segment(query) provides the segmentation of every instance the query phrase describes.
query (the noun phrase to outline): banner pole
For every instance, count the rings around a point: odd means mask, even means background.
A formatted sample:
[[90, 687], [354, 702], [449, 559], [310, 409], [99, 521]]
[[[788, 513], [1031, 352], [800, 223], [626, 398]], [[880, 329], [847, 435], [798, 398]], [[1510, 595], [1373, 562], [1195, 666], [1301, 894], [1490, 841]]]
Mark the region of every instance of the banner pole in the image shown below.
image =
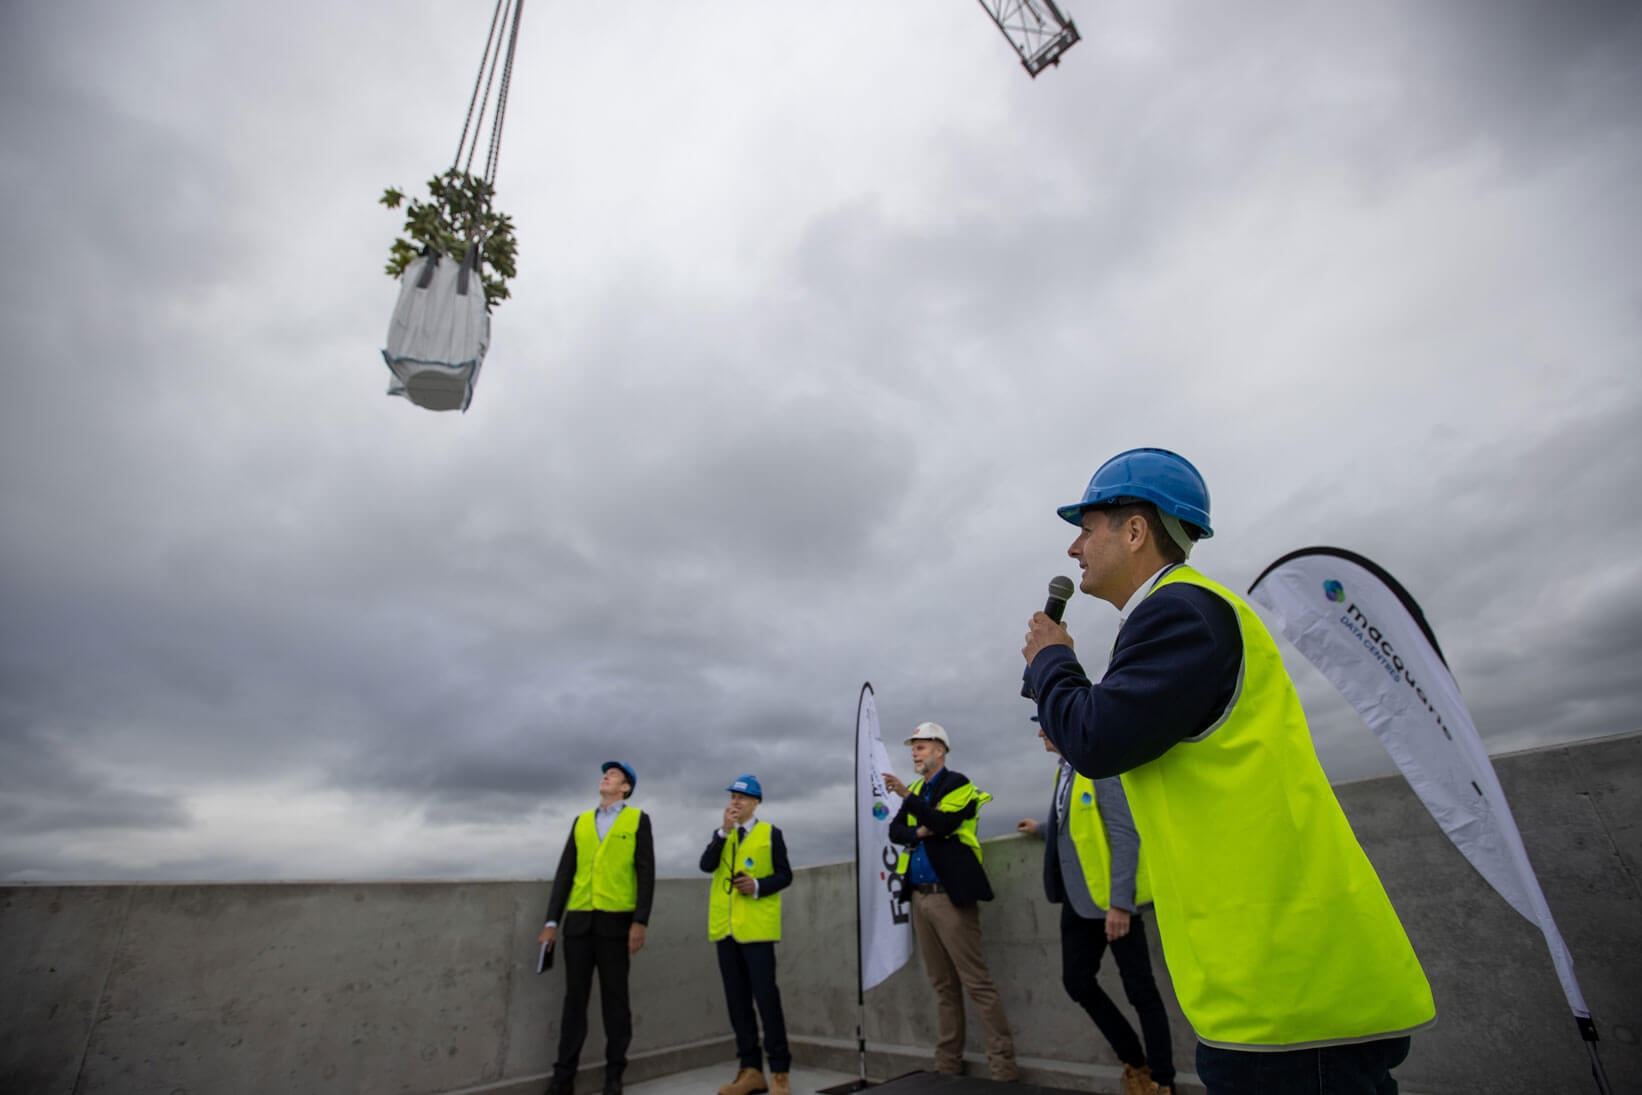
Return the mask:
[[[890, 819], [882, 777], [891, 767], [881, 740], [873, 688], [869, 680], [861, 686], [856, 715], [854, 842], [855, 914], [857, 949], [857, 1078], [822, 1090], [821, 1095], [843, 1095], [876, 1085], [868, 1079], [865, 992], [869, 971], [875, 986], [905, 964], [910, 957], [912, 937], [899, 887], [899, 876], [890, 873], [893, 842], [888, 842], [885, 831]], [[875, 855], [874, 864], [862, 863], [863, 849]], [[877, 858], [885, 858], [884, 873], [878, 873]]]
[[1611, 1095], [1611, 1088], [1596, 1047], [1598, 1037], [1594, 1019], [1588, 1017], [1577, 1019], [1581, 1035], [1590, 1057], [1592, 1074], [1601, 1095]]
[[864, 683], [859, 694], [855, 732], [855, 777], [852, 781], [855, 800], [852, 804], [851, 821], [855, 847], [855, 910], [858, 1010], [857, 1040], [858, 1044], [858, 1078], [854, 1090], [861, 1090], [868, 1087], [866, 1057], [864, 990], [864, 971], [862, 953], [862, 930], [860, 900], [861, 887], [859, 787], [861, 728], [861, 711], [865, 696], [872, 688], [870, 681]]

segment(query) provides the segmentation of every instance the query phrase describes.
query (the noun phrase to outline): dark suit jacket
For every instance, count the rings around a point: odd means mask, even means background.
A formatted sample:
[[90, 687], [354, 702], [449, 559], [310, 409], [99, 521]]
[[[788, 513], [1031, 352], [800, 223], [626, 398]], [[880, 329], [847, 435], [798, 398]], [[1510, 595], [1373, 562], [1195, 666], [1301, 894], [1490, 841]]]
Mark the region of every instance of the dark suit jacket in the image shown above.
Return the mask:
[[1059, 904], [1066, 900], [1065, 886], [1059, 854], [1060, 823], [1054, 797], [1052, 797], [1046, 818], [1040, 825], [1040, 832], [1044, 840], [1044, 854], [1043, 879], [1046, 898], [1050, 903]]
[[[772, 873], [754, 880], [757, 884], [757, 896], [761, 898], [772, 896], [790, 885], [793, 877], [782, 833], [778, 827], [771, 825], [771, 863]], [[699, 866], [703, 872], [711, 874], [717, 870], [727, 838], [719, 831], [715, 831], [700, 859]]]
[[1095, 779], [1121, 774], [1159, 757], [1172, 746], [1207, 729], [1222, 715], [1237, 693], [1242, 665], [1242, 638], [1235, 611], [1223, 598], [1205, 588], [1174, 582], [1139, 601], [1120, 630], [1107, 668], [1098, 684], [1092, 684], [1071, 648], [1059, 644], [1041, 649], [1028, 668], [1027, 684], [1038, 700], [1040, 724], [1046, 736], [1078, 772]]
[[[957, 830], [963, 822], [976, 816], [977, 804], [973, 801], [961, 811], [942, 812], [935, 807], [946, 795], [970, 782], [964, 775], [944, 767], [926, 787], [930, 800], [926, 804], [918, 793], [908, 793], [890, 826], [890, 840], [907, 847], [909, 852], [920, 843], [915, 829], [921, 825], [931, 830], [932, 835], [922, 840], [926, 854], [936, 875], [954, 906], [961, 907], [992, 899], [994, 895], [981, 863], [974, 850], [957, 837]], [[909, 813], [916, 817], [916, 824], [908, 824]]]
[[558, 923], [561, 936], [593, 935], [625, 937], [632, 923], [647, 924], [653, 899], [655, 870], [652, 831], [649, 814], [643, 813], [640, 818], [635, 838], [634, 868], [637, 875], [637, 902], [633, 912], [615, 912], [588, 910], [565, 911], [577, 866], [577, 854], [574, 822], [567, 839], [555, 877], [545, 921]]

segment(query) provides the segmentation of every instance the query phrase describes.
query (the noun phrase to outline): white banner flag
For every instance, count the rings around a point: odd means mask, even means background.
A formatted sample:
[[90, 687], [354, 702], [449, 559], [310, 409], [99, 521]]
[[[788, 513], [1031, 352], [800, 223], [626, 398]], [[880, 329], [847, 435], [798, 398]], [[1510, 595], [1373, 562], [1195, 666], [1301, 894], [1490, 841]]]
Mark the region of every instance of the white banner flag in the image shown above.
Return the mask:
[[1437, 822], [1482, 876], [1520, 913], [1543, 931], [1567, 1000], [1588, 1040], [1594, 1040], [1594, 1027], [1573, 971], [1572, 959], [1552, 917], [1487, 754], [1435, 638], [1417, 604], [1396, 580], [1369, 559], [1341, 549], [1317, 547], [1293, 552], [1274, 563], [1250, 586], [1250, 597], [1274, 613], [1285, 635], [1338, 689], [1365, 719]]
[[856, 846], [861, 986], [862, 991], [881, 983], [910, 959], [913, 945], [909, 902], [902, 877], [894, 872], [900, 849], [889, 840], [889, 824], [899, 807], [899, 800], [887, 792], [882, 773], [891, 770], [888, 756], [881, 739], [871, 684], [862, 686], [858, 709], [856, 759]]

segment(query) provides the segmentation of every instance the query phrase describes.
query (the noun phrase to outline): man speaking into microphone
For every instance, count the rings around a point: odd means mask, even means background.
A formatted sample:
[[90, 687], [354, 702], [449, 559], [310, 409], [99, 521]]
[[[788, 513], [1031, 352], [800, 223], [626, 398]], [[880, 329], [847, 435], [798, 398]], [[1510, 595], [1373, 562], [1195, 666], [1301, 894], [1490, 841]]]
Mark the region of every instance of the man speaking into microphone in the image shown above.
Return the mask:
[[1081, 499], [1056, 511], [1080, 530], [1067, 552], [1083, 570], [1079, 589], [1118, 608], [1121, 624], [1108, 666], [1097, 684], [1084, 673], [1066, 628], [1043, 611], [1033, 615], [1022, 651], [1043, 734], [1079, 773], [1095, 780], [1119, 774], [1150, 867], [1155, 913], [1167, 964], [1183, 1011], [1198, 1034], [1197, 1073], [1211, 1095], [1338, 1092], [1395, 1093], [1390, 1070], [1407, 1057], [1411, 1033], [1434, 1020], [1432, 992], [1393, 907], [1343, 815], [1318, 761], [1296, 692], [1269, 631], [1241, 598], [1185, 564], [1194, 544], [1211, 536], [1208, 488], [1196, 468], [1173, 451], [1149, 448], [1124, 451], [1098, 468]]

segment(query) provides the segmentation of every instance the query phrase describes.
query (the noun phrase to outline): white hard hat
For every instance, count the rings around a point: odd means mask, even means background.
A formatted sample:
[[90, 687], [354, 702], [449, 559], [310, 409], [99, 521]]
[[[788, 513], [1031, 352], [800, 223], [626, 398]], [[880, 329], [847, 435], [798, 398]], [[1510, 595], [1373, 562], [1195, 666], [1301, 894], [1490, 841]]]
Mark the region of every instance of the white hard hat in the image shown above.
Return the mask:
[[916, 741], [923, 740], [937, 741], [942, 744], [944, 748], [950, 751], [951, 747], [947, 732], [940, 724], [927, 721], [919, 724], [915, 729], [914, 734], [905, 739], [903, 744], [909, 746]]

